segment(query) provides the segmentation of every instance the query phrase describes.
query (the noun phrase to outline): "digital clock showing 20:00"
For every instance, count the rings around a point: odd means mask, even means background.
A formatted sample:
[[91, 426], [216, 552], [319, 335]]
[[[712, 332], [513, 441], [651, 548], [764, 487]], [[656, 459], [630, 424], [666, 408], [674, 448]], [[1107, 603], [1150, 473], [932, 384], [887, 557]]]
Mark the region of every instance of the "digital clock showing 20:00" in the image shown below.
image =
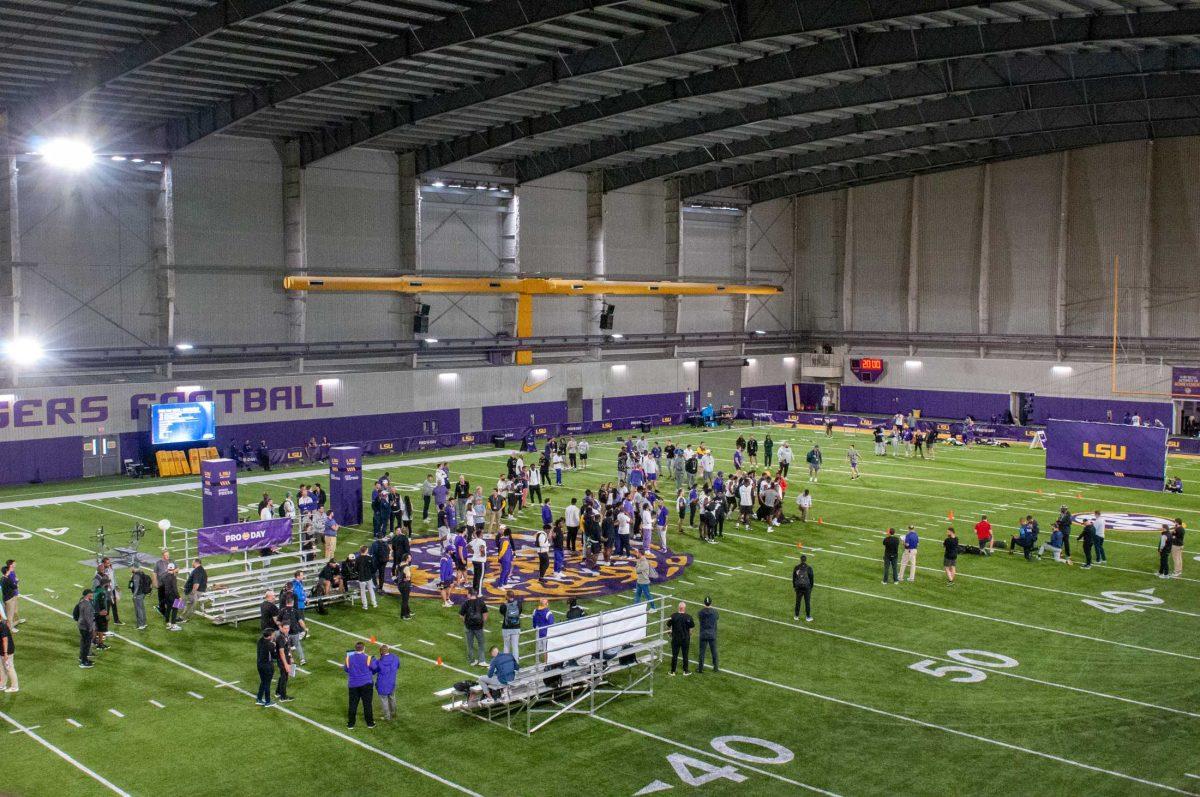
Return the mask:
[[851, 360], [851, 370], [860, 382], [874, 382], [881, 378], [885, 369], [885, 362], [880, 358], [856, 358]]

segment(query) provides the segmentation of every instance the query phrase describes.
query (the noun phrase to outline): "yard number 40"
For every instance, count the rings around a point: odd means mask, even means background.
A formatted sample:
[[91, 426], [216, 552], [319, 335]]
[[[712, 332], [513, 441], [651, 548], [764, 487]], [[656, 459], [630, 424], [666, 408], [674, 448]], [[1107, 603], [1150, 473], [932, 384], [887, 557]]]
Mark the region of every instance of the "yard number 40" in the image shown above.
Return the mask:
[[1102, 592], [1100, 596], [1108, 600], [1082, 599], [1082, 602], [1106, 613], [1116, 614], [1128, 611], [1143, 612], [1145, 606], [1152, 606], [1164, 603], [1163, 599], [1154, 596], [1154, 587], [1136, 592], [1114, 591]]

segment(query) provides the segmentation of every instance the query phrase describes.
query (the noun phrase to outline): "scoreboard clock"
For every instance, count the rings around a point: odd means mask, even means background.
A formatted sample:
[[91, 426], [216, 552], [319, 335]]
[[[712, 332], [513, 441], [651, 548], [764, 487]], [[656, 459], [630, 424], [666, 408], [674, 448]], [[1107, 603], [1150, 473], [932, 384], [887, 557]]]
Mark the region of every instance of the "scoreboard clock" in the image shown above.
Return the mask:
[[883, 377], [885, 370], [885, 361], [880, 358], [875, 358], [866, 357], [862, 358], [853, 358], [850, 362], [852, 372], [860, 382], [871, 383], [879, 380]]

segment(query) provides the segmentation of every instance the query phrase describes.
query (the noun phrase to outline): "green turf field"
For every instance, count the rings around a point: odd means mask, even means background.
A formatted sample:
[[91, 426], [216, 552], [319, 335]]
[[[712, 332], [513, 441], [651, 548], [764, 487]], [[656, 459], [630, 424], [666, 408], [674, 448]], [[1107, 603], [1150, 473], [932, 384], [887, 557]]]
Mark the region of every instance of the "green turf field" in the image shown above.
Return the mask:
[[[873, 457], [868, 437], [772, 428], [776, 443], [789, 438], [797, 455], [786, 506], [805, 485], [815, 492], [813, 522], [743, 531], [730, 519], [717, 546], [672, 532], [671, 547], [694, 555], [692, 568], [661, 589], [693, 604], [710, 594], [719, 610], [722, 673], [655, 679], [653, 697], [629, 697], [608, 705], [598, 717], [563, 717], [530, 738], [441, 710], [435, 692], [460, 679], [467, 666], [456, 612], [430, 600], [415, 601], [416, 619], [402, 624], [392, 597], [372, 612], [341, 604], [323, 618], [311, 613], [307, 672], [293, 681], [294, 702], [268, 710], [255, 706], [254, 623], [218, 628], [198, 618], [169, 634], [154, 612], [144, 633], [127, 623], [91, 671], [76, 667], [77, 634], [68, 615], [90, 570], [94, 529], [101, 524], [121, 543], [135, 519], [195, 526], [200, 520], [199, 490], [0, 511], [0, 557], [18, 559], [26, 621], [16, 638], [21, 692], [0, 695], [2, 721], [0, 793], [21, 795], [162, 794], [244, 794], [263, 789], [297, 795], [384, 793], [515, 795], [588, 794], [782, 794], [807, 790], [839, 794], [1200, 794], [1200, 563], [1188, 551], [1183, 580], [1158, 580], [1154, 532], [1108, 532], [1109, 565], [1089, 570], [1004, 554], [960, 557], [959, 585], [946, 587], [939, 548], [949, 512], [968, 542], [977, 514], [987, 512], [1006, 541], [1019, 514], [1035, 513], [1046, 539], [1058, 506], [1200, 521], [1200, 498], [1044, 481], [1041, 451], [940, 448], [934, 461]], [[373, 635], [404, 650], [398, 721], [345, 731], [345, 677], [333, 665], [356, 640]], [[922, 530], [921, 569], [914, 584], [881, 585], [881, 529], [910, 523]], [[615, 447], [597, 437], [588, 471], [567, 473], [567, 487], [548, 490], [557, 509], [583, 489], [615, 478]], [[801, 542], [815, 569], [814, 623], [793, 622], [790, 576]], [[107, 480], [4, 489], [0, 501], [160, 484]], [[713, 446], [721, 469], [728, 470], [737, 431], [680, 431], [676, 438]], [[452, 478], [461, 472], [490, 489], [506, 452], [496, 458], [451, 463]], [[278, 497], [301, 480], [281, 470], [272, 484], [243, 484], [240, 500], [251, 504], [265, 488]], [[820, 484], [810, 486], [798, 465], [818, 438], [827, 457]], [[843, 453], [851, 440], [863, 451], [862, 480], [850, 482]], [[416, 484], [429, 468], [391, 466], [394, 483]], [[1190, 489], [1200, 477], [1200, 462], [1170, 460]], [[369, 537], [369, 530], [343, 535], [338, 556]], [[527, 509], [515, 526], [534, 527], [538, 510]], [[366, 490], [379, 471], [368, 464]]]

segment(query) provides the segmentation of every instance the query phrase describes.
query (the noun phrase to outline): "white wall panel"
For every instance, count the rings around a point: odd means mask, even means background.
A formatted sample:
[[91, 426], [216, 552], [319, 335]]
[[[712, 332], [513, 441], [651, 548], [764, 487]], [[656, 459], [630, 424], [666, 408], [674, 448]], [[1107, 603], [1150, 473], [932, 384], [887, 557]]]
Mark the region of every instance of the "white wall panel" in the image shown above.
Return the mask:
[[836, 191], [797, 199], [794, 213], [796, 228], [795, 232], [797, 297], [797, 324], [799, 328], [819, 330], [838, 330], [841, 325], [841, 269], [844, 241], [846, 191]]
[[[1150, 291], [1150, 331], [1152, 336], [1169, 337], [1200, 337], [1200, 204], [1200, 139], [1164, 139], [1155, 142], [1155, 188]], [[1122, 302], [1122, 311], [1133, 311], [1132, 302]], [[1128, 285], [1128, 275], [1120, 281]]]
[[907, 303], [909, 224], [909, 201], [912, 188], [911, 180], [896, 180], [855, 189], [854, 205], [853, 278], [853, 328], [857, 330], [905, 330], [907, 322]]
[[587, 272], [586, 189], [586, 175], [578, 173], [563, 173], [523, 185], [520, 190], [521, 234], [521, 270], [529, 274], [583, 274]]
[[395, 156], [385, 152], [351, 149], [312, 165], [305, 170], [306, 225], [309, 270], [314, 273], [384, 269], [396, 269], [400, 261], [398, 228], [399, 198], [398, 170]]
[[[652, 181], [609, 193], [606, 198], [604, 211], [606, 270], [609, 275], [636, 275], [650, 277], [663, 277], [664, 247], [663, 217], [664, 195], [662, 182]], [[577, 223], [585, 224], [585, 217], [581, 214]]]
[[423, 268], [430, 271], [477, 272], [488, 274], [496, 272], [500, 264], [501, 211], [497, 200], [487, 196], [477, 197], [470, 194], [460, 195], [441, 195], [435, 202], [427, 192], [422, 204]]
[[749, 301], [749, 314], [748, 329], [783, 330], [792, 328], [794, 282], [792, 273], [795, 232], [794, 203], [789, 198], [761, 204], [753, 208], [748, 229], [750, 278], [751, 282], [783, 286], [785, 293], [776, 297], [752, 297]]
[[992, 165], [989, 291], [990, 329], [995, 334], [1053, 334], [1055, 321], [1055, 255], [1057, 239], [1061, 156], [1046, 156]]
[[923, 176], [918, 182], [918, 331], [976, 332], [978, 317], [978, 269], [982, 182], [982, 167]]
[[682, 229], [681, 257], [682, 261], [681, 268], [684, 278], [714, 279], [744, 281], [744, 274], [735, 274], [733, 264], [737, 256], [733, 250], [738, 244], [737, 225], [741, 223], [741, 217], [705, 213], [701, 214], [685, 213]]

